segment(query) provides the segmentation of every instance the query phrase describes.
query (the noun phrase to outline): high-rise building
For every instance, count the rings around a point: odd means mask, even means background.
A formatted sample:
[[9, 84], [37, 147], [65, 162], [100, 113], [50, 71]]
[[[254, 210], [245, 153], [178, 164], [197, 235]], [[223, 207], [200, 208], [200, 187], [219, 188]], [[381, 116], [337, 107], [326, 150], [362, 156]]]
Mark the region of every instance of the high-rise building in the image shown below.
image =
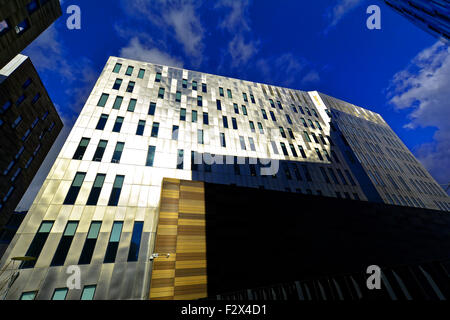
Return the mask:
[[448, 0], [385, 0], [386, 4], [415, 24], [422, 29], [448, 44], [450, 39], [450, 4]]
[[37, 172], [61, 130], [63, 125], [52, 102], [35, 69], [29, 58], [19, 54], [4, 67], [0, 71], [0, 131], [1, 139], [0, 152], [1, 156], [0, 161], [1, 174], [0, 179], [0, 228], [7, 223]]
[[[424, 216], [426, 211], [439, 218], [449, 207], [448, 197], [378, 114], [316, 92], [306, 92], [115, 57], [110, 57], [47, 178], [2, 260], [2, 266], [14, 257], [35, 257], [21, 263], [19, 276], [9, 290], [8, 299], [115, 299], [206, 298], [206, 253], [227, 258], [229, 264], [236, 265], [233, 255], [243, 259], [246, 251], [216, 252], [206, 238], [212, 236], [243, 234], [259, 231], [259, 224], [264, 219], [264, 248], [276, 256], [295, 245], [266, 247], [270, 239], [285, 239], [286, 234], [297, 240], [296, 221], [282, 220], [287, 228], [285, 234], [277, 228], [271, 236], [271, 226], [280, 225], [277, 216], [290, 217], [282, 212], [284, 202], [298, 205], [298, 210], [325, 212], [324, 205], [337, 217], [337, 207], [350, 208], [356, 218], [380, 211], [402, 217], [404, 211], [411, 215]], [[231, 220], [219, 226], [220, 232], [208, 233], [208, 227], [217, 225], [207, 219], [227, 206], [219, 197], [229, 193], [230, 203], [238, 204]], [[78, 266], [81, 286], [77, 289], [68, 288], [66, 271], [69, 266]], [[360, 243], [349, 237], [346, 245]], [[246, 210], [253, 220], [246, 221]], [[303, 253], [314, 253], [312, 246]], [[222, 186], [240, 191], [235, 193]], [[222, 287], [216, 290], [238, 289]], [[353, 223], [344, 224], [346, 229]]]
[[59, 0], [0, 0], [0, 68], [4, 67], [7, 63], [23, 50], [55, 21], [62, 13]]

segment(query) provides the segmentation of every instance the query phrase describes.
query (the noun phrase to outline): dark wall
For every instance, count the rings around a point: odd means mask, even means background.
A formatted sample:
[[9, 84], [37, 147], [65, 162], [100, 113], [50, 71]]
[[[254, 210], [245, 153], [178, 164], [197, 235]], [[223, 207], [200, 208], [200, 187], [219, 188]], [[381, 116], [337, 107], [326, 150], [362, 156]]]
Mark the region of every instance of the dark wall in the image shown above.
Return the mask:
[[212, 296], [216, 294], [292, 281], [353, 272], [364, 273], [369, 265], [377, 265], [383, 268], [426, 261], [446, 259], [450, 258], [450, 215], [438, 211], [324, 197], [212, 184], [205, 184], [208, 295]]

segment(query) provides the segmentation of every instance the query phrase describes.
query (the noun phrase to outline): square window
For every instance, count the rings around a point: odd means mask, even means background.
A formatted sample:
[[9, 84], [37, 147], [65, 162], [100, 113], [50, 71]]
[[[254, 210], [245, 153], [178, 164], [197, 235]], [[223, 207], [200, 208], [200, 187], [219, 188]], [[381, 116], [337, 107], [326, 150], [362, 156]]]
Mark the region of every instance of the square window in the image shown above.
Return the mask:
[[3, 20], [1, 21], [0, 22], [0, 35], [2, 35], [2, 34], [7, 32], [10, 28], [8, 23], [7, 20]]
[[30, 26], [28, 20], [26, 19], [21, 22], [15, 27], [16, 34], [20, 35], [21, 34], [22, 34], [29, 29]]

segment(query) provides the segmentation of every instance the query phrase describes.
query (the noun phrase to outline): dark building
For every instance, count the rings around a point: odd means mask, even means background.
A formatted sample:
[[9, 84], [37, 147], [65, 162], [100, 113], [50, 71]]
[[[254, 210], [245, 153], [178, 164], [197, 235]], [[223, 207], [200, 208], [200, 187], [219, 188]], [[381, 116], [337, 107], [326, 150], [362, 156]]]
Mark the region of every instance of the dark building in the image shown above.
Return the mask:
[[18, 55], [0, 70], [0, 134], [1, 138], [0, 151], [0, 228], [7, 223], [45, 158], [56, 139], [62, 128], [63, 124], [38, 74], [29, 58], [22, 55]]
[[23, 50], [55, 21], [62, 13], [59, 0], [0, 0], [0, 68], [4, 67], [7, 63]]
[[14, 212], [11, 216], [7, 224], [0, 229], [0, 257], [2, 256], [7, 247], [11, 242], [14, 236], [21, 224], [27, 212]]
[[386, 4], [424, 30], [448, 44], [450, 37], [450, 5], [449, 1], [445, 0], [385, 0]]
[[[155, 252], [159, 254], [153, 265], [150, 298], [158, 300], [206, 298], [210, 299], [303, 300], [391, 299], [396, 300], [420, 299], [441, 300], [450, 297], [450, 215], [441, 211], [351, 200], [200, 182], [164, 179], [161, 199], [160, 220], [156, 237]], [[381, 290], [369, 290], [366, 284], [368, 277], [367, 268], [374, 265], [379, 266], [382, 271]]]

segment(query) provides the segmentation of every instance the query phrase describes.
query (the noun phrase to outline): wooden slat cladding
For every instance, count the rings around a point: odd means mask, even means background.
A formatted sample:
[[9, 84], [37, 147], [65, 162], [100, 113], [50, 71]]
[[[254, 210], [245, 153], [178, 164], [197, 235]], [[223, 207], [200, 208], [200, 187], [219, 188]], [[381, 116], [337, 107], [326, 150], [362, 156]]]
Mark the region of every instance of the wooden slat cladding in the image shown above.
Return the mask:
[[164, 179], [161, 195], [161, 201], [155, 248], [155, 253], [164, 254], [171, 253], [169, 258], [162, 256], [154, 260], [150, 293], [150, 300], [187, 300], [198, 299], [207, 297], [207, 271], [206, 252], [204, 184], [202, 182], [184, 181], [173, 179]]

